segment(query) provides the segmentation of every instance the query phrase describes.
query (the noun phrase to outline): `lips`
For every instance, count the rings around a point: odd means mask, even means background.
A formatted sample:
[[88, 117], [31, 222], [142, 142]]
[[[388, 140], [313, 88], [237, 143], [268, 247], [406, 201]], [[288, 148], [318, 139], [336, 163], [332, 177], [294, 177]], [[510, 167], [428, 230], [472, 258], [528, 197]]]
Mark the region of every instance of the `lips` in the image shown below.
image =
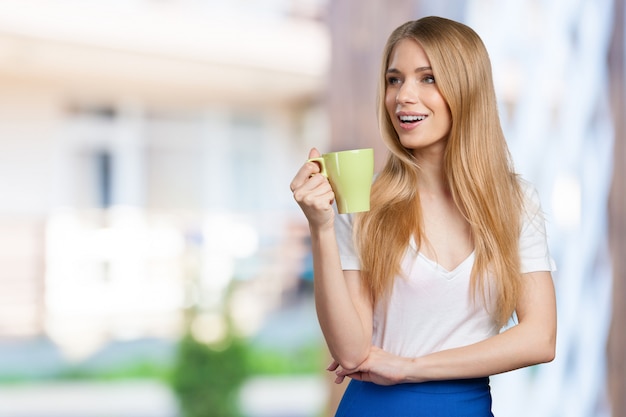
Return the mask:
[[424, 115], [401, 115], [403, 116], [398, 116], [399, 120], [403, 123], [413, 123], [424, 120], [427, 117]]
[[398, 112], [396, 115], [401, 127], [408, 129], [415, 127], [421, 122], [425, 120], [428, 116], [426, 114], [407, 112]]

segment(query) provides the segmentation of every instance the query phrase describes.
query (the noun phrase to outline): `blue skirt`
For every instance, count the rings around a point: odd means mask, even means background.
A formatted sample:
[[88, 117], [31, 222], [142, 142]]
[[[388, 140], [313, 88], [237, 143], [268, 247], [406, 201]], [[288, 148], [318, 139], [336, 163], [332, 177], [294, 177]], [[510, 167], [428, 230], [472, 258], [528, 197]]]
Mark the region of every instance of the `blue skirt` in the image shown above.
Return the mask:
[[492, 401], [488, 377], [483, 378], [443, 381], [434, 381], [421, 383], [386, 386], [377, 385], [373, 383], [351, 380], [342, 398], [335, 417], [493, 417], [491, 409]]

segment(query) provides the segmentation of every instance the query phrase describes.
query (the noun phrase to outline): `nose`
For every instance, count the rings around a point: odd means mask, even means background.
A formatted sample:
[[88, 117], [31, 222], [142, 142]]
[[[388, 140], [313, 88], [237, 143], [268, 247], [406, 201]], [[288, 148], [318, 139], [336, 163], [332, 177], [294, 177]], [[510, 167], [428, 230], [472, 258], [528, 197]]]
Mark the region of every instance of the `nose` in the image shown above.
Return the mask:
[[397, 92], [396, 99], [396, 104], [403, 104], [407, 103], [409, 104], [413, 104], [419, 101], [417, 88], [410, 82], [404, 82], [400, 87]]

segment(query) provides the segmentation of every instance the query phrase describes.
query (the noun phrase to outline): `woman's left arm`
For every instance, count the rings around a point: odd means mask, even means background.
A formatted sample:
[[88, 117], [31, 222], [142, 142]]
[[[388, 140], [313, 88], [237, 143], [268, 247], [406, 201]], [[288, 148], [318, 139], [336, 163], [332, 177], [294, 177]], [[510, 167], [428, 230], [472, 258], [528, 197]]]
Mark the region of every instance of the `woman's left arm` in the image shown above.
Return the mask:
[[528, 366], [552, 361], [555, 355], [556, 333], [556, 299], [551, 273], [544, 271], [523, 274], [522, 279], [522, 291], [516, 309], [518, 324], [497, 335], [483, 341], [467, 346], [445, 350], [416, 358], [401, 358], [373, 346], [368, 357], [358, 368], [351, 370], [344, 370], [333, 364], [328, 368], [337, 374], [336, 382], [340, 383], [346, 375], [354, 379], [370, 381], [384, 385], [435, 380], [460, 379], [482, 377], [501, 373]]

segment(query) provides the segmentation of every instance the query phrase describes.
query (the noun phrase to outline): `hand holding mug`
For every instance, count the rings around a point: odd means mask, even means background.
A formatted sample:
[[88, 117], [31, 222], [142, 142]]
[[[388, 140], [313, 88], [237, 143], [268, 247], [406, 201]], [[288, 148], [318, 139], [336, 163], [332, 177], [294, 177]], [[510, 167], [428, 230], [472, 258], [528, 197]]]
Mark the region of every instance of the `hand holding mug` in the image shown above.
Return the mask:
[[314, 224], [323, 224], [332, 219], [332, 202], [336, 198], [338, 212], [342, 214], [368, 211], [370, 207], [370, 193], [374, 167], [373, 148], [328, 153], [321, 156], [315, 148], [310, 151], [308, 161], [301, 168], [291, 184], [291, 189], [296, 200], [303, 210], [308, 220]]
[[339, 214], [369, 211], [370, 207], [370, 195], [374, 166], [373, 149], [369, 148], [328, 153], [317, 157], [310, 157], [309, 161], [313, 161], [319, 163], [321, 167], [320, 173], [328, 179], [335, 194]]
[[320, 157], [320, 152], [314, 148], [309, 153], [309, 159], [300, 169], [292, 181], [290, 185], [294, 198], [301, 208], [308, 220], [311, 226], [321, 226], [327, 224], [332, 224], [334, 213], [332, 206], [335, 196], [329, 181], [325, 176], [321, 175], [321, 168], [320, 164], [313, 162], [314, 159]]

